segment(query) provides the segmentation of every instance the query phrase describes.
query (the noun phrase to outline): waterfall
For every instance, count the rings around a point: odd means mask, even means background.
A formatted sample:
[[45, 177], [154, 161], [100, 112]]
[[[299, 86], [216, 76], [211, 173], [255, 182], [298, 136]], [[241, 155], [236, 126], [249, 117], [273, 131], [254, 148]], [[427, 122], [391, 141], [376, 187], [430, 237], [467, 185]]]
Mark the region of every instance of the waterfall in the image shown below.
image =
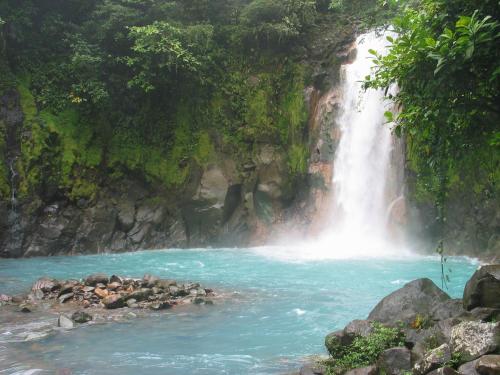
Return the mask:
[[386, 123], [384, 112], [391, 110], [392, 104], [386, 100], [382, 90], [363, 90], [362, 82], [371, 71], [373, 64], [369, 49], [383, 53], [388, 43], [384, 34], [380, 35], [372, 32], [359, 37], [356, 42], [357, 54], [353, 63], [344, 65], [341, 72], [342, 84], [341, 91], [342, 95], [341, 106], [335, 122], [341, 132], [335, 158], [332, 184], [333, 190], [332, 224], [330, 230], [330, 239], [332, 246], [339, 245], [351, 254], [377, 255], [386, 254], [390, 250], [387, 214], [389, 205], [396, 197], [389, 196], [391, 191], [400, 191], [401, 187], [389, 186], [397, 182], [391, 175], [391, 155], [394, 143], [390, 125]]
[[[355, 46], [357, 54], [353, 62], [342, 65], [340, 86], [333, 90], [339, 104], [331, 126], [333, 137], [337, 143], [333, 165], [330, 197], [329, 218], [323, 233], [309, 240], [293, 242], [293, 232], [279, 242], [286, 245], [274, 248], [271, 255], [265, 248], [259, 251], [275, 258], [294, 260], [309, 260], [405, 256], [410, 254], [403, 245], [402, 236], [405, 212], [405, 201], [403, 184], [404, 154], [401, 141], [394, 136], [384, 115], [385, 111], [393, 111], [395, 105], [386, 99], [383, 90], [363, 89], [363, 82], [366, 76], [370, 75], [373, 65], [373, 56], [369, 51], [373, 49], [383, 54], [389, 43], [386, 38], [388, 33], [371, 32], [358, 37]], [[391, 217], [397, 216], [396, 221]]]

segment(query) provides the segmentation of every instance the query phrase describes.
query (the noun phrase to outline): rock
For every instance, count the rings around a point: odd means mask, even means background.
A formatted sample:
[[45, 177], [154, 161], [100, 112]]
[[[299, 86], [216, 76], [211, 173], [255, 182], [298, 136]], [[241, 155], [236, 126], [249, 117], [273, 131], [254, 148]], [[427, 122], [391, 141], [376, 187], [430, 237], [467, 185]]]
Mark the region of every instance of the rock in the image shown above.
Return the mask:
[[177, 297], [184, 297], [188, 295], [189, 295], [190, 292], [184, 289], [179, 288], [175, 286], [173, 286], [169, 288], [169, 292], [172, 296]]
[[346, 372], [344, 375], [378, 375], [378, 371], [376, 367], [374, 366], [369, 366], [367, 367], [354, 369]]
[[370, 313], [367, 319], [387, 323], [393, 323], [400, 321], [407, 323], [413, 322], [418, 315], [424, 317], [430, 317], [433, 306], [437, 303], [446, 301], [451, 298], [429, 279], [425, 278], [415, 280], [409, 283], [382, 299]]
[[372, 322], [367, 320], [353, 320], [342, 330], [336, 331], [331, 333], [326, 336], [325, 341], [325, 345], [327, 349], [332, 356], [336, 356], [343, 350], [342, 348], [351, 344], [356, 336], [367, 336], [373, 331]]
[[162, 310], [171, 308], [173, 306], [170, 302], [166, 301], [161, 301], [157, 302], [153, 302], [150, 306], [150, 309], [155, 310]]
[[383, 351], [379, 357], [377, 364], [379, 371], [388, 375], [402, 375], [405, 373], [410, 371], [412, 367], [411, 362], [411, 354], [410, 350], [404, 347], [395, 347]]
[[486, 323], [470, 321], [461, 323], [453, 327], [450, 342], [454, 352], [460, 353], [461, 357], [464, 361], [471, 361], [483, 355], [494, 352], [500, 346], [500, 323]]
[[60, 327], [66, 329], [70, 329], [74, 328], [74, 324], [72, 320], [68, 317], [62, 314], [60, 314], [58, 320], [58, 327]]
[[109, 293], [107, 289], [95, 288], [94, 290], [94, 294], [98, 296], [101, 299], [106, 297], [110, 294]]
[[476, 364], [476, 368], [477, 372], [481, 375], [500, 375], [500, 355], [487, 355], [480, 357]]
[[439, 321], [444, 320], [462, 315], [465, 312], [463, 308], [463, 304], [461, 299], [449, 299], [436, 304], [432, 308], [430, 314], [432, 320]]
[[500, 308], [500, 264], [492, 265], [483, 266], [476, 271], [466, 284], [463, 296], [463, 305], [466, 310], [471, 310], [476, 307], [481, 307]]
[[476, 370], [476, 365], [478, 361], [479, 360], [476, 360], [472, 361], [462, 364], [458, 369], [459, 374], [466, 375], [479, 375], [479, 374]]
[[121, 203], [118, 207], [117, 222], [118, 228], [124, 232], [127, 232], [133, 228], [135, 220], [135, 207], [133, 203], [129, 201], [126, 201]]
[[130, 308], [136, 308], [140, 306], [137, 304], [137, 300], [136, 300], [132, 298], [133, 299], [129, 299], [126, 301], [126, 305]]
[[41, 278], [35, 282], [32, 287], [32, 291], [40, 290], [46, 293], [46, 292], [50, 292], [55, 290], [56, 289], [60, 286], [58, 281], [54, 279], [46, 278]]
[[124, 298], [117, 294], [113, 294], [115, 295], [110, 295], [102, 299], [101, 301], [107, 309], [114, 309], [124, 307], [125, 303]]
[[94, 287], [88, 286], [84, 286], [82, 290], [87, 293], [89, 292], [93, 292], [95, 289]]
[[73, 288], [79, 283], [76, 281], [66, 281], [61, 287], [61, 288], [59, 292], [59, 296], [61, 296], [65, 294], [73, 292]]
[[12, 297], [9, 296], [4, 294], [0, 294], [0, 302], [5, 303], [10, 302], [12, 301]]
[[115, 282], [120, 284], [124, 284], [124, 280], [125, 281], [122, 277], [116, 275], [112, 275], [109, 280], [110, 283], [115, 283]]
[[483, 307], [478, 307], [469, 311], [465, 311], [461, 317], [467, 320], [479, 320], [483, 322], [500, 321], [500, 309], [491, 308]]
[[40, 300], [44, 298], [44, 292], [40, 289], [38, 289], [33, 291], [29, 294], [29, 298], [32, 300]]
[[74, 313], [73, 313], [71, 317], [71, 318], [74, 322], [82, 324], [90, 321], [93, 319], [92, 315], [82, 311], [78, 311]]
[[172, 286], [176, 286], [177, 284], [175, 280], [161, 279], [160, 279], [156, 281], [155, 286], [159, 288], [166, 289], [167, 289]]
[[59, 303], [63, 304], [72, 298], [73, 298], [74, 294], [75, 293], [67, 293], [58, 297]]
[[451, 359], [451, 352], [450, 348], [447, 344], [443, 344], [437, 348], [433, 349], [426, 353], [424, 357], [416, 363], [413, 369], [413, 375], [421, 375], [425, 374], [442, 366]]
[[326, 372], [326, 367], [318, 363], [310, 363], [312, 364], [307, 364], [301, 367], [300, 372], [299, 370], [299, 375], [324, 375]]
[[439, 368], [428, 373], [427, 375], [460, 375], [459, 373], [452, 368], [448, 367], [441, 367], [443, 368]]
[[160, 280], [159, 279], [158, 277], [147, 274], [145, 275], [144, 275], [143, 279], [145, 282], [145, 286], [149, 287], [150, 288], [154, 286], [155, 286], [156, 282]]
[[147, 300], [149, 296], [151, 296], [153, 293], [151, 289], [147, 288], [142, 288], [139, 290], [135, 291], [128, 295], [130, 296], [126, 297], [130, 299], [135, 299], [135, 300], [140, 302], [141, 301]]
[[33, 311], [33, 307], [29, 304], [25, 303], [23, 303], [19, 305], [20, 311], [24, 313], [29, 313]]
[[96, 288], [105, 289], [106, 289], [106, 284], [101, 283], [97, 283], [95, 286]]
[[113, 282], [108, 284], [107, 289], [113, 291], [119, 288], [120, 286], [121, 288], [121, 284], [117, 282]]
[[100, 273], [96, 274], [95, 274], [88, 276], [85, 280], [85, 284], [89, 286], [95, 286], [99, 283], [106, 285], [107, 284], [109, 280], [107, 275]]
[[346, 335], [357, 336], [367, 337], [369, 334], [373, 332], [373, 322], [372, 322], [368, 320], [353, 320], [344, 328], [344, 332]]
[[325, 345], [327, 349], [331, 356], [336, 357], [340, 355], [343, 351], [344, 347], [349, 345], [354, 341], [354, 336], [345, 334], [344, 330], [339, 330], [328, 334], [325, 338]]
[[192, 300], [193, 303], [198, 305], [203, 304], [205, 303], [205, 299], [201, 297], [197, 297]]

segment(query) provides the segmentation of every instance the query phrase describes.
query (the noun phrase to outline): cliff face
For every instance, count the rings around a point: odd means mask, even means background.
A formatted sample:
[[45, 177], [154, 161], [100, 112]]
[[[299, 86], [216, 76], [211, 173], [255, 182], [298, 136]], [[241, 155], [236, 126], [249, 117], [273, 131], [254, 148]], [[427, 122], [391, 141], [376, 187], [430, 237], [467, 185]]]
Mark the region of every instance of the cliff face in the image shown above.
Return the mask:
[[[282, 96], [286, 99], [277, 111], [291, 113], [285, 129], [296, 128], [285, 141], [256, 134], [248, 135], [244, 149], [236, 149], [225, 139], [226, 135], [215, 124], [211, 130], [196, 130], [196, 137], [175, 133], [173, 143], [174, 154], [179, 138], [188, 140], [178, 148], [187, 155], [166, 160], [157, 157], [150, 149], [135, 151], [129, 138], [121, 139], [114, 132], [88, 133], [85, 123], [70, 111], [55, 115], [38, 110], [28, 85], [20, 78], [16, 89], [3, 90], [0, 100], [0, 257], [10, 257], [133, 251], [141, 249], [259, 245], [292, 228], [304, 234], [314, 233], [321, 225], [330, 182], [335, 144], [335, 132], [331, 125], [337, 99], [335, 88], [340, 64], [349, 59], [349, 51], [355, 34], [353, 24], [340, 28], [326, 20], [317, 25], [304, 61], [294, 63], [298, 70], [306, 69], [309, 77], [302, 85], [284, 81], [287, 77], [272, 77], [278, 87], [288, 87]], [[250, 76], [246, 82], [255, 92], [254, 99], [267, 90], [267, 73]], [[269, 109], [256, 99], [250, 105], [254, 121], [259, 122]], [[196, 144], [189, 144], [190, 139], [196, 139]]]

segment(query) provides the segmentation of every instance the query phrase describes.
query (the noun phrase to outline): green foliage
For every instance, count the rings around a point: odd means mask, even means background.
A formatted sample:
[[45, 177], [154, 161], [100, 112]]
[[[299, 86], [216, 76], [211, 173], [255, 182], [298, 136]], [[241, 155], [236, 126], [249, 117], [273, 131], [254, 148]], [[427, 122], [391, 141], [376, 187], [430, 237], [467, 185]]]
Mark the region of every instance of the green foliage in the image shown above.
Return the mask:
[[442, 228], [445, 222], [445, 208], [447, 197], [457, 191], [470, 191], [493, 196], [498, 193], [499, 180], [498, 169], [500, 159], [498, 145], [495, 141], [498, 130], [500, 93], [500, 52], [498, 48], [500, 25], [498, 21], [498, 4], [494, 1], [450, 1], [422, 0], [417, 9], [408, 9], [394, 21], [397, 38], [388, 38], [391, 45], [389, 54], [384, 57], [375, 52], [376, 73], [366, 83], [368, 87], [388, 87], [397, 83], [399, 91], [392, 99], [399, 105], [400, 111], [396, 119], [396, 133], [405, 136], [407, 140], [409, 165], [416, 175], [415, 195], [419, 200], [433, 201], [437, 209], [438, 222]]
[[207, 69], [210, 61], [206, 58], [211, 49], [213, 34], [213, 27], [209, 25], [199, 25], [189, 26], [181, 29], [163, 21], [158, 21], [150, 25], [130, 28], [129, 37], [133, 41], [132, 54], [126, 58], [127, 65], [133, 68], [135, 75], [129, 82], [130, 87], [138, 86], [147, 92], [155, 88], [155, 85], [168, 84], [173, 75], [182, 74], [190, 74], [198, 79], [203, 80], [202, 69]]
[[403, 346], [404, 333], [400, 329], [386, 327], [379, 324], [374, 324], [374, 329], [372, 333], [365, 337], [356, 337], [351, 345], [339, 347], [339, 350], [329, 359], [324, 363], [327, 367], [327, 374], [340, 374], [354, 368], [365, 367], [375, 363], [380, 354], [387, 349], [398, 346]]
[[316, 2], [312, 0], [287, 0], [283, 1], [269, 0], [254, 0], [242, 10], [241, 18], [244, 28], [240, 29], [244, 40], [249, 43], [255, 42], [258, 45], [270, 47], [289, 43], [295, 39], [315, 22], [316, 16]]

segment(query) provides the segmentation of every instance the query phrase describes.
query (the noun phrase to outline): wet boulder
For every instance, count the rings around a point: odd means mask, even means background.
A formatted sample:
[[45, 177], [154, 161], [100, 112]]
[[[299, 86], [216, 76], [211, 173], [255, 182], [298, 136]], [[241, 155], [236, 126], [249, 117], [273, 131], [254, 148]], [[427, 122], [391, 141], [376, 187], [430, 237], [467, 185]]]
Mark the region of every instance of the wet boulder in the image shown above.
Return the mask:
[[73, 321], [76, 323], [80, 323], [81, 324], [86, 323], [92, 320], [93, 319], [92, 315], [89, 314], [83, 311], [77, 311], [72, 314], [71, 319]]
[[471, 310], [477, 307], [500, 308], [500, 264], [496, 265], [489, 265], [483, 266], [476, 271], [466, 285], [463, 296], [463, 305], [466, 310]]
[[105, 285], [108, 283], [109, 279], [107, 275], [106, 274], [98, 273], [99, 274], [95, 274], [88, 276], [85, 280], [85, 284], [89, 286], [97, 286], [97, 284], [101, 284]]
[[149, 299], [147, 298], [153, 295], [153, 291], [151, 289], [147, 288], [140, 288], [142, 289], [133, 292], [129, 294], [127, 298], [130, 299], [134, 299], [139, 302], [142, 301]]
[[58, 327], [60, 327], [66, 329], [70, 329], [74, 328], [74, 324], [72, 320], [68, 317], [65, 315], [61, 314], [58, 319]]
[[125, 306], [125, 301], [123, 297], [117, 294], [113, 294], [115, 295], [110, 295], [106, 297], [101, 300], [102, 304], [108, 309], [113, 309], [120, 308]]
[[430, 317], [435, 304], [449, 300], [451, 298], [429, 279], [424, 278], [415, 280], [409, 283], [382, 299], [370, 313], [367, 319], [387, 323], [395, 323], [399, 321], [407, 323], [414, 321], [417, 316], [426, 317]]
[[471, 361], [483, 355], [492, 353], [499, 348], [500, 342], [500, 323], [485, 323], [473, 321], [461, 323], [453, 327], [450, 341], [453, 351], [460, 354], [461, 358], [465, 361]]
[[74, 297], [74, 293], [67, 293], [58, 297], [59, 303], [63, 304], [64, 303], [68, 301]]
[[342, 330], [335, 331], [329, 334], [325, 337], [325, 345], [327, 349], [332, 356], [336, 356], [338, 354], [342, 351], [344, 347], [351, 345], [355, 338], [355, 337], [360, 336], [365, 337], [369, 335], [373, 330], [372, 322], [367, 320], [353, 320]]

